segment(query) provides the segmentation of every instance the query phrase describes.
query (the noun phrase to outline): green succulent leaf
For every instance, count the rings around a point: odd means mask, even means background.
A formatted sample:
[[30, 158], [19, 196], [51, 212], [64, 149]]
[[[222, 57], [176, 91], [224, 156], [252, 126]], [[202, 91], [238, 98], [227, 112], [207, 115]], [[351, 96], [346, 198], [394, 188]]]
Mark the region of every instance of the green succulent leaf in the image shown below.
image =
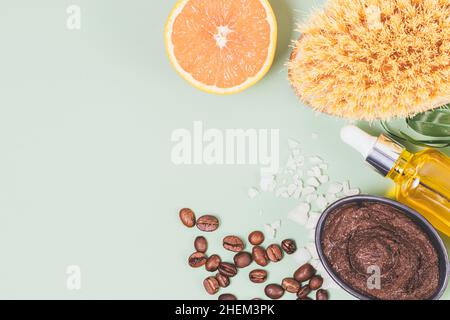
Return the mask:
[[450, 138], [450, 109], [448, 105], [447, 106], [419, 114], [413, 117], [406, 120], [409, 127], [418, 133], [428, 137]]
[[450, 147], [450, 139], [433, 138], [427, 139], [417, 139], [400, 130], [397, 130], [389, 126], [387, 122], [381, 120], [381, 124], [385, 131], [393, 138], [399, 141], [404, 142], [408, 142], [413, 144], [417, 146], [425, 147], [442, 148]]

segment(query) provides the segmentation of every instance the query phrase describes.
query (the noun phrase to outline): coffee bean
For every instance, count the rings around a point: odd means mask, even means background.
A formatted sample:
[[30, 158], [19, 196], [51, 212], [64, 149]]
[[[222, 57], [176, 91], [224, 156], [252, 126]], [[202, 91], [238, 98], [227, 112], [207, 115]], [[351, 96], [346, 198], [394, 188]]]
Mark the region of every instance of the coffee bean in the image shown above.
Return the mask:
[[266, 250], [259, 246], [255, 246], [254, 248], [253, 246], [252, 252], [253, 260], [259, 265], [264, 267], [265, 266], [269, 263], [269, 261]]
[[230, 282], [229, 277], [223, 275], [219, 273], [217, 273], [216, 276], [216, 278], [220, 286], [220, 287], [225, 288], [229, 286]]
[[287, 239], [282, 241], [282, 247], [285, 252], [289, 255], [295, 253], [297, 249], [297, 247], [295, 241], [291, 239]]
[[194, 246], [197, 252], [200, 252], [205, 253], [207, 250], [208, 244], [206, 238], [202, 236], [198, 236], [195, 240], [194, 242]]
[[295, 300], [303, 300], [308, 301], [313, 300], [309, 297], [304, 297], [302, 298], [298, 298]]
[[220, 263], [218, 270], [222, 275], [229, 277], [234, 277], [237, 273], [237, 269], [235, 265], [230, 263], [225, 262], [221, 262], [223, 263]]
[[248, 238], [249, 242], [253, 245], [259, 245], [263, 243], [265, 238], [263, 233], [260, 231], [253, 231], [253, 232], [249, 234]]
[[316, 272], [316, 271], [313, 266], [307, 263], [303, 265], [295, 271], [294, 276], [295, 280], [296, 280], [301, 283], [302, 282], [309, 280]]
[[300, 283], [293, 278], [286, 278], [282, 280], [282, 287], [288, 292], [292, 293], [296, 293], [299, 291], [300, 287]]
[[208, 294], [212, 295], [216, 294], [219, 290], [219, 284], [216, 278], [214, 277], [207, 277], [203, 282], [204, 287]]
[[309, 282], [309, 285], [312, 290], [316, 290], [320, 288], [322, 286], [323, 282], [323, 278], [320, 276], [316, 275], [311, 278]]
[[235, 295], [231, 294], [223, 294], [219, 296], [218, 300], [237, 300], [237, 297]]
[[191, 228], [195, 226], [195, 215], [193, 211], [191, 209], [187, 208], [184, 208], [179, 211], [179, 217], [181, 221], [186, 227]]
[[197, 219], [197, 228], [202, 231], [207, 232], [212, 232], [218, 229], [219, 225], [219, 222], [217, 218], [211, 215], [204, 215]]
[[311, 291], [312, 291], [310, 287], [308, 286], [310, 285], [306, 285], [302, 287], [301, 287], [297, 293], [297, 297], [301, 299], [306, 298]]
[[205, 254], [200, 252], [195, 252], [189, 257], [188, 262], [191, 267], [196, 268], [200, 267], [204, 265], [205, 265], [207, 259]]
[[276, 284], [270, 284], [265, 287], [265, 292], [266, 296], [272, 299], [280, 299], [284, 294], [285, 290], [280, 285]]
[[258, 301], [262, 300], [264, 299], [258, 298], [254, 298], [251, 300]]
[[234, 257], [234, 264], [239, 268], [244, 268], [250, 265], [252, 262], [253, 261], [252, 256], [250, 253], [242, 251], [244, 252], [242, 252], [237, 253]]
[[266, 281], [267, 279], [267, 271], [261, 269], [257, 269], [252, 271], [249, 273], [249, 278], [251, 282], [256, 283], [262, 283]]
[[228, 236], [223, 239], [223, 247], [227, 250], [235, 252], [239, 252], [243, 250], [245, 246], [243, 242], [239, 237], [235, 236]]
[[218, 255], [214, 254], [215, 255], [211, 255], [206, 261], [205, 265], [205, 269], [210, 272], [213, 272], [217, 270], [221, 262], [221, 258]]
[[283, 253], [279, 245], [275, 244], [273, 244], [269, 246], [266, 251], [267, 252], [267, 256], [271, 262], [279, 262], [283, 257]]
[[316, 292], [316, 300], [328, 300], [329, 298], [328, 292], [325, 290], [321, 289]]

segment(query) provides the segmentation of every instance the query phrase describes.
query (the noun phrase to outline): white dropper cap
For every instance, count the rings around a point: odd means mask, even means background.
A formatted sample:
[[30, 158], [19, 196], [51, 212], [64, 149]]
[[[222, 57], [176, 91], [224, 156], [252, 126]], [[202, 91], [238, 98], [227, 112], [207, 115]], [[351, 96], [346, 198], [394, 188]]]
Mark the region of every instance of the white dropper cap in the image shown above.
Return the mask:
[[386, 176], [394, 167], [405, 148], [390, 138], [382, 134], [378, 137], [375, 137], [368, 134], [354, 125], [348, 125], [341, 129], [341, 138], [344, 142], [360, 152], [366, 161], [380, 173]]
[[361, 153], [365, 160], [369, 156], [370, 152], [374, 149], [378, 138], [370, 135], [365, 132], [357, 127], [353, 125], [347, 125], [341, 129], [341, 138], [344, 142], [352, 147]]

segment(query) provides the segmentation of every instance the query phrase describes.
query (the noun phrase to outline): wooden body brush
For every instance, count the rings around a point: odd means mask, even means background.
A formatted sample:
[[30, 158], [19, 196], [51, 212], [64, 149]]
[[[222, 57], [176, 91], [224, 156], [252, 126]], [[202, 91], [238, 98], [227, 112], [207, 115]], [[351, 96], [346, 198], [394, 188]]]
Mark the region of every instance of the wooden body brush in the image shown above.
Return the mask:
[[386, 120], [398, 117], [407, 117], [450, 103], [450, 0], [329, 0], [323, 10], [315, 12], [306, 24], [299, 26], [301, 37], [296, 43], [288, 65], [290, 81], [296, 93], [303, 102], [320, 112], [355, 120]]

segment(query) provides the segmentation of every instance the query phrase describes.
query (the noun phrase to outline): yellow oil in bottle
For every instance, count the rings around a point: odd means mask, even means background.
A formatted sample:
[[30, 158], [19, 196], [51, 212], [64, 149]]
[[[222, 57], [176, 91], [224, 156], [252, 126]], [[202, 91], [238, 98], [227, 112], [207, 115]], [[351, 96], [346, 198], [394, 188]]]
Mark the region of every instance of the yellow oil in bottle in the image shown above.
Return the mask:
[[378, 137], [372, 136], [353, 125], [347, 125], [341, 131], [341, 137], [343, 141], [361, 153], [366, 161], [379, 173], [393, 180], [396, 185], [395, 196], [398, 201], [414, 209], [424, 216], [434, 227], [450, 237], [450, 157], [434, 149], [426, 149], [414, 154], [409, 152], [399, 143], [383, 134]]
[[396, 189], [395, 193], [397, 200], [412, 208], [416, 209], [420, 213], [436, 228], [450, 237], [450, 158], [436, 150], [430, 149], [426, 149], [418, 153], [414, 154], [404, 150], [400, 155], [394, 166], [386, 176], [390, 178], [396, 183]]

